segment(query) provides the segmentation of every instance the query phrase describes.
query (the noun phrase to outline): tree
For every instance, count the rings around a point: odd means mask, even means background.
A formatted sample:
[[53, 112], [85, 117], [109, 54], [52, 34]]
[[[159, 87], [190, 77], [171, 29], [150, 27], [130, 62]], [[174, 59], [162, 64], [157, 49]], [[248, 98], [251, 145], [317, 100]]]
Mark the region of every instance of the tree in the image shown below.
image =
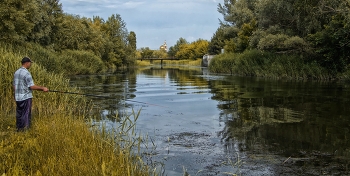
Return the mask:
[[349, 20], [348, 16], [344, 16], [343, 14], [339, 14], [334, 16], [328, 25], [326, 25], [325, 29], [309, 36], [309, 39], [312, 43], [314, 47], [315, 52], [319, 54], [319, 58], [317, 61], [327, 68], [336, 72], [341, 72], [345, 71], [350, 63], [350, 31]]
[[222, 48], [225, 48], [225, 51], [232, 52], [243, 52], [249, 45], [249, 38], [253, 33], [256, 27], [256, 14], [255, 12], [257, 0], [225, 0], [223, 5], [219, 3], [218, 8], [219, 13], [223, 15], [225, 22], [220, 21], [221, 27], [217, 30], [218, 34], [222, 34], [220, 36], [216, 36], [212, 39], [212, 43], [210, 47], [209, 46], [210, 53], [218, 54]]
[[[57, 28], [60, 23], [63, 16], [63, 12], [62, 7], [58, 0], [37, 0], [38, 9], [36, 13], [37, 18], [33, 21], [31, 22], [35, 24], [33, 29], [29, 35], [28, 36], [28, 41], [32, 41], [36, 43], [38, 43], [43, 46], [46, 46], [51, 44], [55, 42], [55, 36], [57, 33]], [[34, 13], [36, 12], [31, 12]]]
[[246, 49], [248, 48], [249, 44], [250, 37], [252, 36], [254, 30], [255, 32], [256, 28], [256, 22], [253, 18], [253, 20], [249, 22], [251, 23], [244, 23], [241, 27], [239, 33], [238, 31], [238, 36], [235, 43], [236, 43], [235, 51], [242, 52]]
[[127, 63], [126, 51], [127, 41], [128, 32], [126, 28], [126, 23], [122, 20], [120, 15], [118, 14], [114, 15], [114, 14], [110, 17], [109, 17], [105, 24], [103, 29], [104, 31], [107, 35], [110, 42], [107, 44], [110, 46], [106, 47], [110, 50], [106, 52], [109, 53], [105, 59], [108, 63], [113, 64], [116, 66], [120, 66]]
[[179, 46], [179, 50], [176, 53], [175, 57], [181, 60], [190, 59], [192, 59], [193, 58], [195, 54], [194, 47], [192, 45], [188, 44], [183, 44]]
[[169, 48], [168, 54], [171, 58], [172, 57], [176, 56], [177, 52], [180, 50], [180, 46], [186, 44], [187, 44], [189, 43], [185, 40], [187, 39], [185, 39], [181, 37], [182, 38], [179, 38], [175, 45]]
[[102, 18], [98, 17], [93, 17], [93, 19], [86, 19], [82, 18], [86, 21], [82, 23], [84, 23], [85, 24], [87, 32], [87, 36], [84, 37], [85, 46], [84, 50], [89, 50], [93, 52], [96, 55], [101, 58], [106, 51], [104, 47], [105, 44], [107, 40], [107, 36], [103, 33], [101, 29], [102, 25], [104, 25], [104, 21]]
[[219, 54], [224, 47], [225, 46], [225, 42], [224, 27], [223, 28], [222, 26], [218, 28], [211, 39], [211, 40], [208, 46], [208, 51], [210, 55], [212, 55]]
[[152, 54], [152, 57], [159, 58], [167, 58], [167, 54], [165, 50], [161, 49], [159, 50], [154, 50]]
[[81, 50], [86, 49], [86, 42], [85, 37], [87, 37], [89, 33], [88, 32], [88, 26], [85, 21], [78, 16], [70, 15], [64, 15], [63, 20], [59, 30], [57, 36], [61, 36], [56, 39], [56, 45], [55, 49], [59, 51], [67, 49], [76, 50]]
[[128, 33], [125, 23], [118, 14], [113, 15], [106, 21], [99, 17], [93, 17], [93, 19], [63, 13], [62, 6], [58, 0], [2, 0], [0, 3], [0, 40], [7, 43], [21, 45], [27, 42], [40, 44], [42, 46], [58, 51], [70, 50], [87, 51], [94, 54], [102, 59], [107, 65], [114, 66], [119, 66], [129, 64], [135, 56], [136, 44], [136, 34], [133, 32]]
[[206, 54], [207, 54], [209, 42], [205, 40], [201, 39], [197, 39], [199, 40], [193, 42], [189, 44], [181, 44], [178, 51], [175, 56], [179, 59], [189, 59], [193, 60], [204, 57], [202, 56]]
[[128, 36], [127, 39], [127, 45], [126, 50], [127, 56], [127, 60], [126, 64], [129, 65], [132, 63], [134, 63], [136, 56], [136, 46], [137, 48], [136, 44], [137, 42], [136, 37], [136, 33], [132, 31], [131, 31]]
[[137, 46], [136, 33], [132, 31], [131, 31], [128, 36], [128, 45], [132, 50], [136, 50]]
[[342, 2], [346, 2], [346, 0], [334, 1], [336, 0], [262, 0], [257, 3], [257, 10], [258, 24], [260, 29], [267, 29], [271, 26], [277, 26], [287, 35], [291, 36], [296, 35], [301, 37], [305, 37], [309, 34], [314, 33], [322, 29], [324, 25], [328, 23], [331, 19], [332, 13], [334, 13], [334, 10], [338, 8]]
[[197, 40], [190, 45], [194, 45], [195, 51], [195, 53], [194, 58], [190, 58], [194, 60], [195, 59], [201, 58], [206, 54], [208, 53], [208, 49], [209, 43], [207, 40], [201, 39], [199, 39]]
[[146, 48], [141, 48], [141, 58], [152, 58], [153, 56], [153, 50], [152, 50], [148, 47], [144, 47]]
[[2, 0], [0, 3], [0, 40], [9, 43], [22, 43], [26, 41], [28, 36], [31, 32], [35, 26], [34, 21], [38, 20], [39, 16], [37, 15], [39, 10], [38, 5], [36, 0], [24, 0], [20, 1], [16, 0], [8, 0], [6, 1]]
[[224, 18], [224, 22], [220, 21], [222, 26], [234, 26], [238, 28], [240, 28], [244, 23], [248, 23], [254, 19], [256, 18], [254, 13], [255, 9], [255, 4], [260, 1], [258, 0], [224, 0], [224, 4], [219, 3], [218, 6], [218, 12], [222, 14]]

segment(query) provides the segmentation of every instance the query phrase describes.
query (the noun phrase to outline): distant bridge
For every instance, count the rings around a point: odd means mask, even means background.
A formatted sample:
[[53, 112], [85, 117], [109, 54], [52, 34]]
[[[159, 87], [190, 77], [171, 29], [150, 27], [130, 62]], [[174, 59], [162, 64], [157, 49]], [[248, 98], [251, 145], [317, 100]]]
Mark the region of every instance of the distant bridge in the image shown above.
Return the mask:
[[170, 57], [168, 58], [158, 58], [152, 57], [154, 58], [140, 58], [136, 60], [141, 60], [141, 61], [145, 60], [149, 60], [151, 64], [152, 63], [153, 63], [154, 60], [160, 60], [161, 62], [161, 66], [163, 64], [163, 60], [179, 60], [179, 58]]

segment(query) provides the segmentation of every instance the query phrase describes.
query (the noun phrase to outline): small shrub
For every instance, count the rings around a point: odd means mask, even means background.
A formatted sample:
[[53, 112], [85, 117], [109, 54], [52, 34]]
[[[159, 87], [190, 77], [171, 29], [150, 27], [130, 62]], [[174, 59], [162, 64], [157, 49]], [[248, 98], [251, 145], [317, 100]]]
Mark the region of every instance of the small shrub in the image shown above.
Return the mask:
[[292, 36], [294, 37], [287, 38], [283, 43], [285, 50], [294, 50], [294, 52], [297, 51], [303, 51], [307, 44], [306, 43], [303, 39], [297, 36]]
[[280, 51], [284, 49], [284, 44], [283, 46], [284, 41], [288, 38], [288, 36], [284, 34], [278, 34], [276, 35], [270, 34], [265, 37], [264, 37], [259, 41], [258, 45], [258, 49], [262, 50], [273, 51]]

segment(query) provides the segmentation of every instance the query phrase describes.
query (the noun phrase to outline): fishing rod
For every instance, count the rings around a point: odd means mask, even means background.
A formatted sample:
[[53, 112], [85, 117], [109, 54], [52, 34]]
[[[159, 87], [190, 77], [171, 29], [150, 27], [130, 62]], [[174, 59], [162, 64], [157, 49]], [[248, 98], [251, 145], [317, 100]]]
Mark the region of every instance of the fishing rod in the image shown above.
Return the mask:
[[[49, 90], [49, 92], [53, 92], [67, 94], [73, 94], [85, 96], [95, 97], [100, 98], [104, 98], [111, 99], [114, 97], [107, 96], [97, 95], [91, 94], [87, 94], [76, 92], [58, 91], [60, 90]], [[164, 106], [153, 104], [145, 102], [130, 100], [124, 100], [126, 101], [133, 102], [137, 103], [150, 105], [164, 107]]]

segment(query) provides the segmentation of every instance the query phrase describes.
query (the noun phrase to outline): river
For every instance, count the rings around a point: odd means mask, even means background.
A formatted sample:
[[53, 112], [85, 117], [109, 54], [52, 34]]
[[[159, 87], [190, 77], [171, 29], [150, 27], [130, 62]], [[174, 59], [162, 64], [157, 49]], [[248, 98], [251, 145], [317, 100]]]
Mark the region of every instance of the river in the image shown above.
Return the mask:
[[116, 123], [109, 118], [116, 115], [116, 111], [120, 114], [134, 110], [141, 112], [136, 124], [138, 131], [147, 137], [154, 147], [146, 146], [149, 154], [144, 156], [144, 161], [159, 168], [163, 175], [180, 176], [186, 174], [195, 175], [350, 175], [350, 107], [350, 82], [345, 82], [277, 80], [261, 78], [211, 74], [205, 68], [184, 66], [153, 66], [127, 71], [98, 75], [81, 75], [71, 77], [71, 84], [78, 87], [88, 94], [116, 97], [114, 99], [92, 98], [94, 102], [103, 108], [102, 118], [109, 123]]

